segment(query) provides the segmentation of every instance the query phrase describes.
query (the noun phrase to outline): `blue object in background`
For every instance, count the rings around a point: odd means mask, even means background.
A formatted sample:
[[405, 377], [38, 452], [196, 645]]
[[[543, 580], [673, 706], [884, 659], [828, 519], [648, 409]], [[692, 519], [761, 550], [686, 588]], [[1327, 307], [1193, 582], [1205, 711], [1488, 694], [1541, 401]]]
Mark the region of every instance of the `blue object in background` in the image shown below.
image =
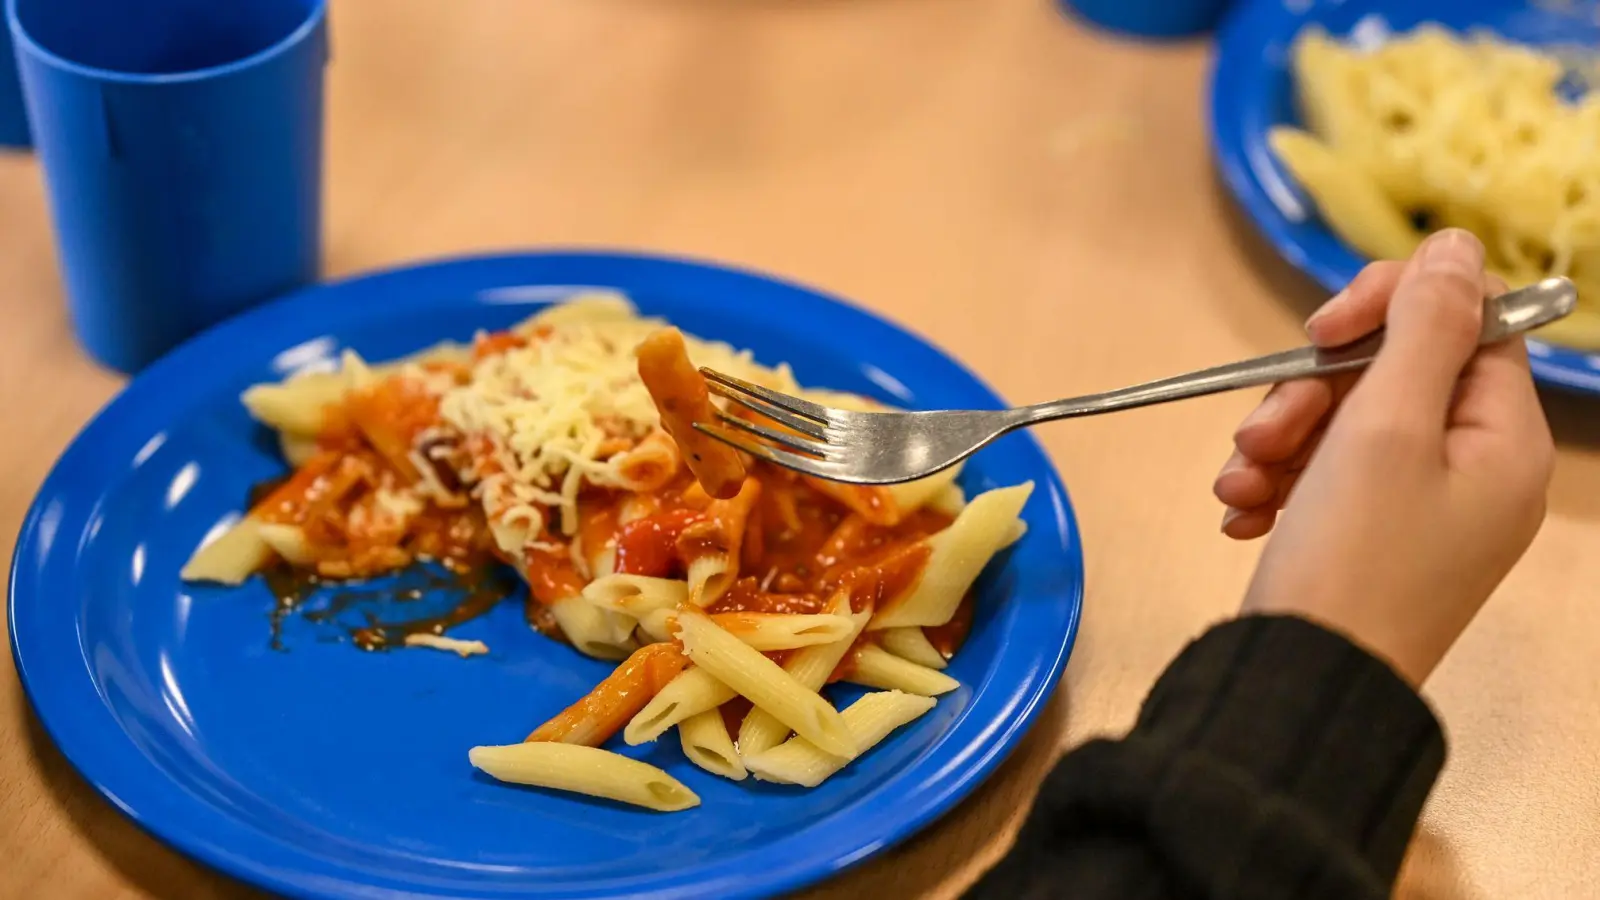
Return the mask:
[[7, 11], [35, 145], [46, 179], [69, 309], [80, 340], [99, 362], [126, 373], [138, 370], [193, 334], [241, 310], [316, 280], [319, 270], [323, 74], [328, 53], [325, 0], [8, 0]]
[[0, 27], [0, 148], [12, 147], [25, 148], [30, 144], [25, 107], [16, 65], [13, 55], [9, 28]]
[[1086, 21], [1106, 29], [1136, 37], [1168, 39], [1192, 36], [1211, 30], [1218, 24], [1233, 0], [1065, 0], [1064, 5]]
[[[1564, 7], [1513, 0], [1410, 0], [1404, 4], [1380, 0], [1308, 0], [1292, 5], [1279, 0], [1243, 0], [1219, 33], [1211, 85], [1210, 125], [1213, 151], [1224, 182], [1269, 244], [1284, 258], [1331, 293], [1343, 288], [1368, 261], [1330, 230], [1267, 144], [1268, 131], [1277, 124], [1298, 124], [1289, 50], [1299, 30], [1314, 24], [1341, 38], [1359, 30], [1371, 36], [1409, 30], [1423, 23], [1437, 23], [1460, 33], [1485, 28], [1507, 39], [1532, 44], [1600, 46], [1600, 27], [1592, 0]], [[1600, 354], [1529, 340], [1533, 377], [1543, 383], [1600, 397]]]

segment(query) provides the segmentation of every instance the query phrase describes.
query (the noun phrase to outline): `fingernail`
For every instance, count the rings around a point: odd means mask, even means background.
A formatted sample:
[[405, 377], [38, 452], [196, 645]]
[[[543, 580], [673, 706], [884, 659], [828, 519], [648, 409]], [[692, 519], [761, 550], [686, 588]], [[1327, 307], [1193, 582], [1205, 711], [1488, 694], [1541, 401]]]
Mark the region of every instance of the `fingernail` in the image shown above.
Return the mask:
[[1266, 395], [1256, 409], [1249, 413], [1237, 429], [1236, 434], [1250, 428], [1269, 421], [1276, 416], [1282, 403], [1282, 397], [1280, 392], [1274, 389]]
[[1313, 335], [1318, 323], [1325, 320], [1330, 312], [1345, 300], [1348, 295], [1348, 290], [1342, 290], [1325, 302], [1309, 316], [1305, 323], [1304, 327], [1308, 335]]
[[1244, 511], [1234, 508], [1229, 508], [1226, 511], [1222, 521], [1221, 528], [1222, 533], [1226, 534], [1230, 525], [1244, 514]]
[[1471, 233], [1463, 229], [1451, 228], [1439, 232], [1429, 237], [1418, 251], [1420, 271], [1433, 274], [1455, 274], [1471, 279], [1480, 278], [1484, 260], [1484, 248], [1481, 242]]

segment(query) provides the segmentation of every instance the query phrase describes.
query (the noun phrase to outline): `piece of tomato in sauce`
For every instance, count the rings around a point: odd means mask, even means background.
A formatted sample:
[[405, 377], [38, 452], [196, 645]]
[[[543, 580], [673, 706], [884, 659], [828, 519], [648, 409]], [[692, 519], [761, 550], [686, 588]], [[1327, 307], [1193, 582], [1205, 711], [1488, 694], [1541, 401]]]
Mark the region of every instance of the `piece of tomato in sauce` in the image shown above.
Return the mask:
[[692, 524], [704, 520], [706, 514], [692, 509], [672, 509], [629, 522], [618, 531], [615, 566], [618, 573], [657, 577], [667, 577], [674, 573], [679, 563], [677, 541], [683, 530]]

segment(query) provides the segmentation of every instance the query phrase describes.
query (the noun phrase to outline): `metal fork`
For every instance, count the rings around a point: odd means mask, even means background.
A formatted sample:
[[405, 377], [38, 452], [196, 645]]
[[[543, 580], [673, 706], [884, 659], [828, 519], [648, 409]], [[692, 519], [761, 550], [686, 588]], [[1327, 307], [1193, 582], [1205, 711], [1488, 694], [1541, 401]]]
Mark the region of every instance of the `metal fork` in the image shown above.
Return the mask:
[[[799, 472], [836, 481], [860, 484], [894, 484], [928, 476], [959, 462], [1007, 432], [1042, 422], [1111, 412], [1250, 387], [1356, 370], [1373, 361], [1383, 342], [1381, 330], [1337, 349], [1304, 347], [1117, 390], [1007, 410], [977, 411], [864, 412], [832, 408], [764, 388], [710, 369], [701, 369], [712, 391], [774, 422], [778, 428], [718, 410], [721, 424], [695, 423], [697, 429], [757, 457]], [[1578, 291], [1570, 280], [1556, 277], [1486, 300], [1480, 344], [1491, 344], [1560, 319], [1575, 309]]]

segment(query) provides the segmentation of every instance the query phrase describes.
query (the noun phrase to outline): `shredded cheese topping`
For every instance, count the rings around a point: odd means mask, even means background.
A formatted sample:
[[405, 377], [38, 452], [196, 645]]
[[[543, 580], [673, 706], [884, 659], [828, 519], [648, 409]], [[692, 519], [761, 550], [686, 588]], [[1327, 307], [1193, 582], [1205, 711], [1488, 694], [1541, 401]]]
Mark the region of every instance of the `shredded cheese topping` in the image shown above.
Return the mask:
[[[577, 527], [576, 499], [583, 484], [622, 488], [619, 466], [628, 451], [609, 448], [634, 446], [659, 426], [658, 414], [637, 372], [633, 349], [651, 332], [666, 325], [662, 320], [640, 318], [628, 300], [618, 295], [597, 293], [575, 298], [535, 316], [511, 330], [527, 343], [487, 355], [475, 364], [465, 385], [450, 384], [440, 396], [441, 419], [489, 453], [492, 463], [475, 472], [481, 497], [502, 550], [521, 551], [544, 529], [546, 508], [559, 510], [561, 533], [572, 535]], [[750, 352], [685, 336], [692, 361], [774, 389], [793, 392], [799, 389], [786, 365], [768, 369], [754, 362]]]

